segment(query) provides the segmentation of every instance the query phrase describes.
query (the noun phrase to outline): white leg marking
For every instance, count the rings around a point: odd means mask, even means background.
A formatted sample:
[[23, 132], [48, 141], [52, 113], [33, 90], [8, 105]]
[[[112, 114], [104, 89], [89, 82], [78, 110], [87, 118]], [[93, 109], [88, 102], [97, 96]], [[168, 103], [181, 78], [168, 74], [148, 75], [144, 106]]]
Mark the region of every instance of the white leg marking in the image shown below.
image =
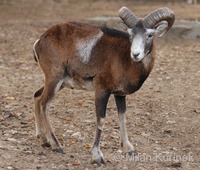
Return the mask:
[[105, 118], [101, 118], [100, 121], [99, 126], [98, 124], [98, 129], [102, 131], [103, 131], [103, 129], [105, 122]]
[[81, 60], [84, 63], [88, 63], [90, 59], [91, 53], [93, 48], [101, 37], [104, 35], [102, 34], [104, 33], [100, 32], [99, 33], [90, 37], [91, 38], [81, 40], [77, 43], [76, 47]]
[[132, 145], [129, 141], [127, 133], [126, 125], [126, 121], [125, 114], [123, 114], [119, 113], [120, 129], [121, 142], [122, 142], [125, 152], [129, 152], [134, 150], [133, 146]]
[[54, 90], [55, 93], [57, 93], [60, 89], [64, 81], [64, 79], [63, 79], [59, 81], [56, 86]]

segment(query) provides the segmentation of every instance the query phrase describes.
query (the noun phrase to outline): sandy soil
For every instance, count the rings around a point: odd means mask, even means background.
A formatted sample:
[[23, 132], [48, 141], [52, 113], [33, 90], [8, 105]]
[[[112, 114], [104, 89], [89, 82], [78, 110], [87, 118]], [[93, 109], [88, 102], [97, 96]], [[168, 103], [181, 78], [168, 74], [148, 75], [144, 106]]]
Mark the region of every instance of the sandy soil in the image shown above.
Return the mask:
[[173, 169], [196, 170], [200, 169], [200, 128], [199, 124], [200, 120], [200, 42], [194, 41], [186, 41], [180, 40], [167, 42], [159, 40], [157, 44], [157, 57], [155, 66], [150, 76], [140, 91], [127, 97], [127, 126], [130, 140], [139, 152], [139, 156], [134, 160], [126, 157], [122, 151], [120, 145], [118, 120], [113, 97], [111, 97], [109, 103], [107, 111], [107, 117], [101, 141], [101, 147], [108, 165], [100, 167], [91, 164], [91, 158], [90, 151], [93, 140], [95, 124], [94, 101], [94, 93], [92, 92], [65, 89], [61, 90], [52, 102], [50, 110], [51, 120], [56, 133], [63, 147], [65, 154], [60, 154], [53, 152], [48, 148], [41, 147], [39, 142], [35, 137], [35, 130], [32, 94], [43, 84], [43, 75], [33, 58], [32, 50], [32, 46], [35, 41], [47, 28], [56, 23], [68, 20], [82, 20], [96, 16], [117, 16], [117, 11], [121, 6], [126, 5], [135, 11], [139, 16], [143, 16], [154, 9], [161, 6], [168, 6], [174, 10], [178, 19], [189, 19], [193, 20], [200, 19], [200, 5], [187, 5], [183, 3], [147, 3], [127, 1], [116, 1], [112, 0], [106, 1], [51, 0], [51, 1], [40, 0], [36, 1], [32, 0], [27, 1], [23, 0], [16, 1], [12, 0], [0, 0], [0, 7], [0, 127], [0, 169], [16, 170], [51, 169], [61, 170], [70, 169], [134, 169], [138, 170], [147, 169], [153, 169], [164, 170]]

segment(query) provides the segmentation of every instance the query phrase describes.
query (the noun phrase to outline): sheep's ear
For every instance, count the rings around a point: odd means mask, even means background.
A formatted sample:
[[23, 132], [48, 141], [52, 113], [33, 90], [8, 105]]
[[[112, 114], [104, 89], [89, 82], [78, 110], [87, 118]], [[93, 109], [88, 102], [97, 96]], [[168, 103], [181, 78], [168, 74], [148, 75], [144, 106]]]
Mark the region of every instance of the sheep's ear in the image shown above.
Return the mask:
[[128, 27], [124, 22], [121, 21], [119, 22], [118, 23], [123, 30], [126, 31], [127, 31]]
[[158, 34], [158, 37], [162, 37], [163, 34], [164, 36], [164, 32], [165, 34], [167, 27], [168, 29], [168, 25], [166, 21], [162, 21], [158, 23], [155, 27], [155, 32], [157, 36]]

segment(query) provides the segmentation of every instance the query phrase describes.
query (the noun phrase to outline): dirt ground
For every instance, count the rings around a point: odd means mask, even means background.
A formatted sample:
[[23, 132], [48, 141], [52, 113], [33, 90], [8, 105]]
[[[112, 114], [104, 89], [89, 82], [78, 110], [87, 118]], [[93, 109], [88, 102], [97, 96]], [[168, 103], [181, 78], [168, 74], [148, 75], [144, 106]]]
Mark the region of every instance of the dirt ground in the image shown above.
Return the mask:
[[187, 5], [183, 3], [150, 3], [116, 0], [103, 1], [91, 0], [82, 1], [74, 0], [36, 0], [17, 0], [0, 0], [0, 169], [17, 170], [40, 170], [53, 169], [60, 170], [83, 169], [87, 170], [94, 169], [124, 169], [149, 170], [153, 169], [160, 170], [178, 169], [191, 170], [200, 170], [200, 164], [200, 46], [200, 42], [183, 40], [167, 41], [158, 40], [157, 47], [157, 57], [155, 66], [150, 76], [139, 91], [127, 97], [127, 127], [130, 140], [140, 155], [135, 159], [127, 158], [120, 147], [119, 128], [116, 107], [112, 96], [108, 104], [106, 121], [101, 141], [101, 147], [108, 165], [101, 167], [92, 165], [90, 151], [95, 131], [94, 93], [85, 91], [64, 89], [58, 93], [52, 102], [50, 110], [51, 121], [57, 136], [63, 147], [65, 154], [60, 154], [53, 152], [48, 148], [42, 148], [35, 136], [35, 129], [33, 107], [33, 93], [43, 84], [43, 75], [33, 57], [32, 45], [47, 28], [54, 24], [68, 20], [84, 20], [91, 17], [100, 16], [118, 16], [117, 10], [122, 6], [129, 6], [137, 15], [142, 17], [158, 7], [167, 6], [173, 9], [178, 19], [200, 20], [200, 5]]

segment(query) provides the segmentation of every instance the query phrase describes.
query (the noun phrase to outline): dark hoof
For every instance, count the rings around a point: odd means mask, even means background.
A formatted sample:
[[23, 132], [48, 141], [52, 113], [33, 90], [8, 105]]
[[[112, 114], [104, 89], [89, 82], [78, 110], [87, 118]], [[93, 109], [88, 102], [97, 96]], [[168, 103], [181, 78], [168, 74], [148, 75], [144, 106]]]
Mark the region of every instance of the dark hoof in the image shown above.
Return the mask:
[[53, 149], [53, 151], [59, 153], [64, 154], [63, 150], [60, 148], [55, 148], [57, 149]]
[[102, 157], [100, 162], [105, 165], [106, 165], [106, 163], [104, 159]]
[[106, 165], [106, 163], [104, 159], [104, 158], [101, 157], [100, 159], [94, 160], [90, 163], [93, 164], [97, 164], [98, 166], [105, 165]]
[[133, 150], [126, 153], [130, 156], [137, 156], [138, 154], [137, 150]]
[[48, 148], [52, 146], [48, 143], [44, 143], [43, 142], [42, 147], [46, 148], [44, 147], [48, 147]]

